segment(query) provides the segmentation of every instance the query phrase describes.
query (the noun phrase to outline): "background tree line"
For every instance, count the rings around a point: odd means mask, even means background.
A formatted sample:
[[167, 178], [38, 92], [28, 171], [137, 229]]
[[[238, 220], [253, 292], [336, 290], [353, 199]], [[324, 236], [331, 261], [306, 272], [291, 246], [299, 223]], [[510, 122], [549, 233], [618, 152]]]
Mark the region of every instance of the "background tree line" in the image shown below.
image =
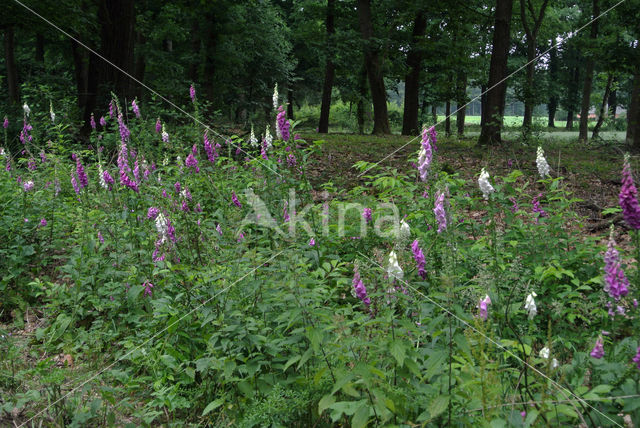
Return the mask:
[[[627, 142], [640, 149], [640, 56], [638, 52], [640, 0], [627, 0], [595, 21], [590, 21], [616, 4], [617, 0], [473, 0], [462, 2], [442, 2], [399, 0], [232, 0], [199, 1], [103, 0], [24, 0], [27, 5], [108, 60], [104, 61], [13, 1], [7, 1], [0, 22], [5, 53], [0, 64], [1, 94], [6, 115], [19, 115], [23, 98], [47, 107], [51, 99], [69, 104], [79, 135], [86, 134], [91, 114], [102, 115], [112, 91], [127, 100], [154, 98], [151, 93], [120, 71], [118, 67], [178, 104], [187, 103], [185, 88], [194, 82], [207, 120], [244, 126], [264, 121], [271, 116], [273, 87], [277, 82], [291, 118], [304, 103], [320, 105], [318, 132], [329, 132], [330, 106], [338, 100], [349, 105], [355, 115], [361, 133], [371, 112], [373, 134], [390, 133], [388, 102], [390, 94], [402, 94], [402, 134], [416, 135], [423, 123], [434, 123], [436, 107], [444, 106], [446, 134], [452, 133], [451, 113], [457, 124], [456, 132], [463, 135], [467, 101], [473, 87], [486, 94], [482, 95], [480, 144], [499, 143], [507, 89], [524, 105], [523, 130], [531, 132], [535, 106], [546, 104], [549, 127], [554, 127], [556, 117], [566, 122], [566, 128], [579, 127], [581, 140], [588, 140], [588, 115], [595, 112], [594, 137], [608, 118], [614, 120], [616, 112], [626, 111]], [[512, 78], [505, 77], [522, 67]]]

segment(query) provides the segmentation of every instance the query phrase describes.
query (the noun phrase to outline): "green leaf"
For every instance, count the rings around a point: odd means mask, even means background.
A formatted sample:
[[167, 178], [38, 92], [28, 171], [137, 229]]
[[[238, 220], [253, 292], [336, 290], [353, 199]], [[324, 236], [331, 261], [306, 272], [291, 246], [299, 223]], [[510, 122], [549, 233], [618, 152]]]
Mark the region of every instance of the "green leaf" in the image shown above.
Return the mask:
[[327, 394], [322, 397], [318, 404], [318, 414], [321, 415], [324, 411], [325, 410], [335, 403], [336, 397], [331, 394]]
[[369, 406], [365, 403], [360, 406], [352, 418], [351, 423], [352, 428], [362, 428], [366, 426], [368, 422], [369, 416]]
[[399, 366], [402, 367], [406, 356], [406, 352], [405, 347], [402, 341], [398, 340], [395, 340], [392, 344], [390, 349], [391, 355], [395, 358], [398, 363]]
[[211, 402], [207, 405], [203, 411], [201, 416], [204, 416], [219, 407], [224, 403], [224, 399], [221, 397]]
[[284, 366], [282, 370], [283, 370], [283, 372], [287, 370], [288, 368], [299, 360], [301, 359], [302, 355], [297, 355], [292, 357], [291, 357]]
[[449, 397], [442, 395], [437, 397], [431, 401], [428, 407], [429, 412], [432, 419], [435, 418], [446, 410], [448, 406], [449, 402]]

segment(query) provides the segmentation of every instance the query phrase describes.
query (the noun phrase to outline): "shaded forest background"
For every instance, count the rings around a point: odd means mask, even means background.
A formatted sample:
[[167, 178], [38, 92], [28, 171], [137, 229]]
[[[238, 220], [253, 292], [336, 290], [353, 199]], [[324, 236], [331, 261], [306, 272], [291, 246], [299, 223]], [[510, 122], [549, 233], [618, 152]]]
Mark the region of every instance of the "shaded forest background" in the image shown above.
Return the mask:
[[[4, 50], [0, 68], [2, 111], [18, 131], [24, 101], [38, 111], [48, 111], [50, 104], [69, 114], [78, 138], [88, 135], [90, 115], [104, 116], [112, 92], [125, 100], [158, 98], [138, 82], [142, 82], [179, 106], [189, 101], [186, 89], [194, 83], [208, 123], [249, 129], [252, 124], [262, 128], [272, 114], [272, 92], [277, 83], [290, 117], [303, 119], [302, 125], [323, 133], [336, 126], [336, 110], [344, 111], [357, 132], [417, 134], [423, 123], [434, 123], [445, 115], [444, 132], [463, 134], [466, 114], [481, 115], [480, 144], [500, 143], [503, 114], [519, 114], [525, 134], [537, 125], [534, 116], [544, 116], [545, 126], [554, 127], [559, 119], [567, 129], [579, 128], [581, 141], [597, 135], [602, 126], [627, 131], [627, 142], [640, 149], [640, 72], [638, 0], [615, 1], [603, 0], [574, 1], [518, 0], [443, 2], [396, 0], [319, 1], [311, 0], [171, 1], [167, 2], [122, 0], [71, 1], [27, 0], [24, 4], [78, 40], [71, 39], [19, 3], [9, 0], [0, 19]], [[176, 122], [187, 120], [176, 111], [161, 110], [148, 112]], [[492, 88], [467, 108], [463, 107], [472, 97]], [[95, 50], [109, 62], [89, 52], [80, 42]]]

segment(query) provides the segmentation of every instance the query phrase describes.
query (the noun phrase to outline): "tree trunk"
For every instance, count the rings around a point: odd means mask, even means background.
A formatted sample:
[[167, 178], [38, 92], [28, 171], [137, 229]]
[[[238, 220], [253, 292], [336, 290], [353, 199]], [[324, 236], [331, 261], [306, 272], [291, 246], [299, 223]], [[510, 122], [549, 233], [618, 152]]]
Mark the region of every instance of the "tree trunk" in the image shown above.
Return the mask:
[[85, 57], [83, 48], [73, 39], [70, 39], [72, 55], [74, 64], [74, 74], [76, 83], [77, 99], [77, 104], [81, 112], [84, 112], [86, 104], [88, 81], [88, 59]]
[[[590, 97], [592, 89], [594, 66], [595, 68], [595, 62], [592, 54], [588, 56], [586, 64], [586, 72], [582, 95], [581, 109], [581, 113], [579, 125], [579, 142], [588, 142], [588, 120], [590, 104]], [[596, 19], [591, 24], [590, 33], [591, 43], [594, 44], [598, 34], [598, 20]], [[595, 18], [600, 15], [598, 0], [593, 0], [593, 11], [592, 16]]]
[[576, 66], [572, 72], [572, 79], [568, 89], [569, 93], [569, 106], [567, 110], [567, 117], [566, 124], [565, 128], [569, 130], [573, 130], [573, 125], [575, 113], [575, 109], [577, 105], [578, 101], [578, 93], [580, 77], [580, 69]]
[[486, 118], [484, 113], [486, 108], [487, 98], [486, 94], [487, 86], [485, 85], [481, 85], [480, 106], [480, 115], [481, 119], [480, 122], [481, 128], [485, 126]]
[[451, 102], [448, 98], [445, 105], [445, 135], [450, 137], [451, 133], [451, 122], [450, 118], [451, 114]]
[[335, 67], [332, 60], [333, 44], [333, 35], [335, 34], [334, 13], [335, 0], [328, 0], [326, 14], [326, 25], [327, 41], [326, 52], [327, 58], [325, 66], [325, 76], [323, 86], [321, 106], [320, 116], [318, 128], [318, 133], [328, 133], [331, 99], [334, 77]]
[[[136, 51], [134, 70], [134, 75], [137, 80], [144, 82], [144, 78], [146, 67], [146, 56], [144, 52], [144, 46], [146, 42], [146, 38], [141, 32], [135, 31], [136, 45]], [[143, 86], [137, 86], [137, 90], [135, 92], [138, 97], [142, 97]]]
[[374, 121], [373, 134], [390, 134], [390, 130], [386, 100], [386, 93], [383, 76], [382, 63], [380, 52], [380, 48], [374, 46], [373, 35], [373, 24], [372, 20], [370, 0], [358, 0], [358, 11], [360, 27], [364, 42], [364, 53], [367, 72], [373, 105], [374, 115]]
[[288, 119], [293, 120], [294, 120], [293, 103], [293, 90], [290, 86], [287, 90], [287, 115]]
[[423, 11], [419, 11], [414, 21], [411, 42], [406, 62], [409, 71], [405, 77], [405, 90], [403, 120], [402, 135], [416, 135], [420, 132], [418, 118], [420, 72], [422, 57], [422, 50], [418, 45], [426, 30], [426, 15]]
[[359, 90], [359, 97], [357, 105], [357, 116], [358, 132], [360, 135], [364, 134], [365, 116], [365, 101], [367, 97], [366, 84], [367, 77], [366, 66], [363, 66], [359, 74], [358, 84]]
[[604, 121], [607, 103], [613, 79], [613, 74], [609, 73], [602, 102], [600, 107], [598, 119], [593, 131], [592, 135], [592, 139], [597, 138], [601, 127]]
[[[529, 134], [531, 130], [534, 104], [533, 90], [534, 67], [535, 65], [533, 61], [535, 57], [535, 40], [528, 40], [527, 53], [527, 60], [529, 63], [526, 68], [526, 76], [524, 92], [524, 111], [522, 128], [525, 134]], [[525, 0], [520, 0], [522, 4]]]
[[[534, 59], [537, 46], [537, 37], [545, 12], [549, 0], [544, 0], [540, 8], [538, 16], [536, 16], [535, 10], [531, 0], [520, 0], [520, 9], [521, 21], [525, 32], [527, 43], [527, 55], [526, 78], [526, 82], [524, 90], [524, 105], [525, 103], [523, 122], [524, 133], [528, 135], [531, 129], [534, 108], [536, 99], [533, 81], [534, 77], [535, 67]], [[533, 20], [533, 27], [530, 26], [527, 19], [526, 8], [529, 12]]]
[[609, 113], [611, 118], [615, 120], [616, 119], [617, 103], [617, 88], [616, 90], [617, 83], [617, 79], [614, 79], [614, 82], [612, 90], [610, 91], [608, 103], [609, 107]]
[[437, 123], [437, 106], [436, 104], [432, 104], [431, 109], [432, 120], [434, 125], [434, 127]]
[[36, 36], [35, 56], [35, 60], [40, 63], [44, 64], [44, 41], [45, 43], [44, 37], [41, 33], [37, 33]]
[[510, 25], [512, 14], [513, 0], [496, 0], [496, 4], [495, 21], [493, 39], [493, 46], [490, 65], [488, 85], [489, 89], [486, 100], [486, 106], [483, 106], [484, 123], [482, 127], [478, 143], [482, 145], [496, 144], [501, 142], [502, 115], [506, 96], [506, 82], [502, 80], [507, 77], [507, 61], [510, 42]]
[[640, 65], [636, 65], [633, 77], [633, 83], [631, 97], [627, 113], [627, 123], [626, 144], [636, 149], [640, 149]]
[[547, 105], [548, 109], [548, 128], [555, 128], [555, 116], [558, 108], [559, 100], [557, 92], [556, 87], [558, 76], [558, 61], [557, 48], [553, 46], [550, 52], [550, 65], [549, 69], [550, 79], [550, 88], [549, 101]]
[[135, 17], [134, 0], [102, 0], [98, 12], [98, 20], [101, 26], [101, 53], [111, 64], [102, 61], [98, 66], [100, 84], [107, 84], [112, 87], [118, 96], [132, 98], [134, 94], [132, 80], [115, 66], [127, 73], [134, 75], [134, 35]]
[[[217, 21], [216, 17], [213, 13], [207, 16], [207, 20], [209, 23], [209, 30], [204, 45], [204, 85], [207, 98], [210, 102], [214, 100], [216, 91], [215, 84], [216, 67], [215, 66], [215, 54], [217, 47], [218, 36]], [[265, 117], [269, 117], [268, 112]]]
[[5, 28], [4, 37], [5, 65], [7, 74], [6, 78], [8, 87], [9, 103], [20, 104], [20, 98], [18, 81], [17, 66], [15, 59], [15, 44], [14, 29], [11, 25]]
[[467, 77], [466, 73], [462, 71], [457, 72], [456, 93], [456, 101], [457, 115], [456, 119], [457, 125], [457, 134], [462, 137], [464, 133], [464, 126], [466, 114], [466, 107], [467, 99], [466, 95]]

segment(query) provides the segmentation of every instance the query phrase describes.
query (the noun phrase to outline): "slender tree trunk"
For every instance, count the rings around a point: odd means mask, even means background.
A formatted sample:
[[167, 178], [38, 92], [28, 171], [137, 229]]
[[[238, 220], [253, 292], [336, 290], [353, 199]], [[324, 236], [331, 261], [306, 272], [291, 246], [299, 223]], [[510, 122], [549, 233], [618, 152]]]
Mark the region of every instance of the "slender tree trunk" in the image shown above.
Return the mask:
[[191, 81], [194, 82], [198, 81], [199, 65], [202, 51], [201, 47], [201, 43], [199, 23], [198, 19], [194, 19], [191, 29], [191, 50], [195, 57], [195, 61], [194, 59], [189, 66], [189, 70], [188, 74]]
[[609, 73], [602, 102], [600, 107], [598, 119], [593, 131], [592, 135], [592, 139], [596, 139], [598, 136], [601, 127], [604, 121], [606, 110], [607, 102], [609, 98], [609, 95], [613, 79], [613, 74]]
[[487, 99], [486, 93], [487, 87], [486, 85], [481, 85], [480, 107], [480, 111], [481, 121], [480, 119], [481, 128], [485, 126], [486, 121], [485, 112], [486, 107]]
[[636, 149], [640, 149], [640, 65], [636, 65], [633, 77], [633, 82], [630, 102], [627, 111], [627, 123], [626, 144]]
[[[136, 31], [135, 35], [136, 39], [136, 51], [134, 71], [134, 75], [139, 81], [143, 82], [146, 69], [146, 57], [144, 51], [144, 47], [146, 43], [146, 37], [140, 32]], [[138, 88], [135, 92], [138, 97], [142, 97], [142, 86], [135, 86]]]
[[98, 12], [98, 20], [101, 26], [101, 53], [112, 65], [103, 61], [99, 65], [99, 83], [111, 85], [118, 96], [130, 98], [134, 95], [132, 80], [120, 70], [116, 69], [113, 64], [129, 74], [134, 74], [134, 35], [135, 17], [134, 0], [102, 0]]
[[382, 63], [379, 48], [374, 47], [373, 36], [373, 26], [370, 0], [358, 0], [358, 11], [360, 27], [364, 42], [364, 51], [366, 67], [368, 76], [374, 113], [374, 121], [373, 134], [390, 134], [390, 130], [386, 100], [386, 93], [383, 76]]
[[[204, 43], [204, 71], [203, 82], [207, 98], [210, 102], [214, 100], [216, 91], [215, 85], [216, 69], [214, 60], [217, 47], [218, 35], [218, 25], [216, 16], [212, 13], [207, 16], [207, 20], [209, 21], [209, 30]], [[269, 117], [268, 112], [265, 117]]]
[[559, 102], [558, 94], [556, 88], [558, 76], [558, 61], [557, 48], [553, 47], [550, 51], [550, 61], [549, 74], [551, 82], [550, 83], [550, 88], [549, 101], [547, 105], [548, 111], [548, 128], [555, 128], [555, 118]]
[[9, 103], [20, 104], [20, 98], [18, 80], [17, 65], [15, 59], [15, 44], [14, 29], [11, 25], [5, 28], [4, 36], [5, 65], [7, 73], [6, 78], [8, 87]]
[[448, 98], [445, 105], [445, 135], [450, 137], [451, 133], [451, 122], [450, 118], [451, 112], [451, 102]]
[[417, 135], [419, 131], [418, 114], [419, 96], [420, 73], [422, 58], [422, 49], [418, 46], [420, 39], [424, 36], [426, 29], [426, 15], [423, 11], [419, 11], [414, 21], [410, 49], [407, 55], [407, 62], [408, 72], [405, 77], [405, 90], [403, 120], [402, 135]]
[[83, 48], [73, 39], [70, 40], [74, 67], [74, 74], [76, 83], [77, 99], [77, 104], [83, 115], [86, 104], [88, 81], [88, 59], [85, 57]]
[[357, 110], [356, 114], [357, 116], [358, 132], [360, 135], [364, 134], [365, 116], [365, 101], [367, 98], [366, 83], [367, 77], [366, 66], [363, 66], [359, 74], [358, 84], [359, 92], [359, 97], [357, 105]]
[[287, 92], [287, 115], [288, 119], [294, 120], [294, 113], [293, 109], [294, 95], [292, 87], [288, 87]]
[[507, 61], [510, 42], [510, 25], [512, 14], [513, 0], [496, 0], [496, 4], [495, 21], [493, 39], [493, 46], [490, 65], [488, 86], [490, 89], [487, 95], [486, 105], [483, 111], [485, 117], [478, 143], [482, 145], [501, 143], [502, 114], [506, 96], [506, 82], [502, 80], [507, 77]]
[[44, 64], [44, 45], [45, 41], [44, 37], [41, 33], [37, 33], [36, 35], [35, 58], [36, 61], [42, 64]]
[[457, 127], [457, 134], [462, 137], [464, 133], [464, 128], [466, 113], [466, 107], [467, 99], [466, 94], [467, 80], [467, 76], [464, 71], [460, 71], [457, 73], [456, 92], [456, 101], [457, 115], [456, 119]]
[[611, 118], [616, 119], [617, 103], [617, 91], [616, 87], [617, 83], [617, 79], [614, 79], [614, 83], [612, 86], [612, 90], [610, 91], [608, 103], [609, 107], [609, 113]]
[[437, 122], [437, 106], [436, 104], [432, 104], [431, 109], [432, 120], [434, 125], [434, 127]]
[[335, 33], [334, 12], [335, 0], [328, 0], [326, 14], [326, 25], [327, 41], [326, 52], [327, 58], [325, 66], [325, 74], [323, 86], [321, 108], [318, 129], [318, 133], [328, 133], [331, 99], [334, 77], [335, 67], [332, 60], [333, 54], [333, 37]]
[[567, 111], [566, 129], [571, 130], [573, 129], [574, 118], [575, 114], [575, 109], [578, 103], [578, 93], [580, 77], [580, 69], [576, 66], [572, 72], [572, 79], [568, 88], [569, 94], [569, 105]]
[[[534, 103], [533, 88], [534, 68], [535, 64], [532, 62], [526, 66], [526, 81], [524, 91], [524, 102], [523, 129], [526, 135], [531, 132]], [[532, 61], [535, 57], [535, 40], [531, 41], [528, 41], [527, 52], [527, 61]], [[519, 0], [522, 2], [525, 0]]]
[[[579, 128], [579, 141], [584, 142], [588, 142], [588, 120], [590, 104], [590, 97], [592, 89], [594, 66], [595, 68], [595, 60], [591, 54], [587, 59], [585, 70], [586, 74], [582, 93], [581, 112]], [[598, 32], [598, 20], [591, 22], [590, 36], [593, 44], [597, 38]], [[593, 18], [598, 17], [600, 13], [598, 0], [593, 0]]]

